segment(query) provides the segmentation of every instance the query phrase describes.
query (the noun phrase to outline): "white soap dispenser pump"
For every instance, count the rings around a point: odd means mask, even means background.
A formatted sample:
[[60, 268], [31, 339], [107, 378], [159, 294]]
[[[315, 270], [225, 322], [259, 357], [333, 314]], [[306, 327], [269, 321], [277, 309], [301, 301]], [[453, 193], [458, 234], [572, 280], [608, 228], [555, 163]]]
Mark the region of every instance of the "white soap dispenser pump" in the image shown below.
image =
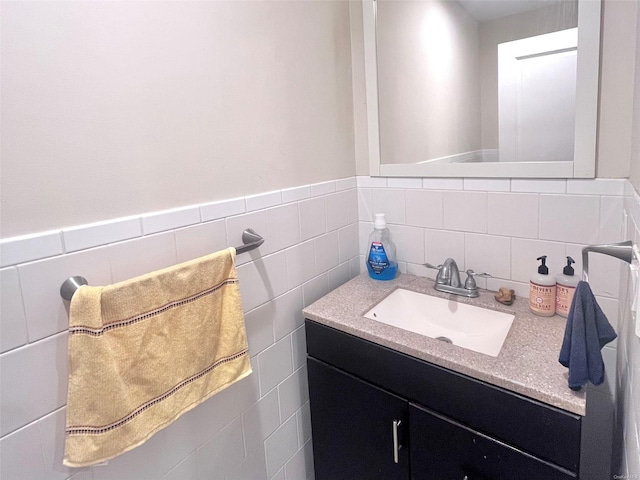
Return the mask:
[[569, 256], [567, 256], [567, 264], [563, 269], [563, 273], [558, 275], [556, 278], [556, 313], [564, 317], [567, 317], [569, 313], [576, 287], [579, 281], [578, 277], [574, 273], [572, 265], [575, 261]]
[[552, 316], [555, 314], [556, 292], [556, 282], [555, 278], [550, 276], [546, 261], [547, 256], [544, 255], [537, 258], [541, 263], [536, 273], [531, 277], [529, 302], [530, 310], [535, 314], [541, 316]]

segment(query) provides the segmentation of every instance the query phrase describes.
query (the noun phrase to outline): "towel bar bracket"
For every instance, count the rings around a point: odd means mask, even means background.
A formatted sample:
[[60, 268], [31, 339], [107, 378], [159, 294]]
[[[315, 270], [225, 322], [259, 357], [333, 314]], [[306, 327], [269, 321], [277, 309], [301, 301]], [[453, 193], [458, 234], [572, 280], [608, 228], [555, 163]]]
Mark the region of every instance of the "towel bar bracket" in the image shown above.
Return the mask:
[[582, 260], [583, 280], [588, 282], [588, 272], [589, 268], [588, 261], [588, 252], [599, 253], [617, 258], [631, 264], [634, 258], [640, 261], [638, 257], [638, 249], [631, 240], [622, 242], [610, 244], [594, 245], [587, 246], [582, 249]]
[[[249, 228], [243, 231], [242, 237], [243, 245], [236, 247], [236, 254], [242, 254], [257, 248], [264, 243], [265, 239], [254, 231], [255, 230]], [[71, 301], [72, 298], [76, 290], [83, 285], [88, 285], [88, 281], [82, 276], [72, 276], [63, 282], [60, 288], [60, 295], [64, 300]]]
[[60, 294], [63, 299], [70, 301], [73, 295], [78, 288], [83, 285], [88, 285], [88, 281], [84, 277], [80, 276], [72, 276], [63, 282], [60, 288]]
[[257, 248], [264, 243], [265, 239], [250, 228], [243, 231], [242, 237], [243, 245], [236, 248], [236, 254], [242, 254]]

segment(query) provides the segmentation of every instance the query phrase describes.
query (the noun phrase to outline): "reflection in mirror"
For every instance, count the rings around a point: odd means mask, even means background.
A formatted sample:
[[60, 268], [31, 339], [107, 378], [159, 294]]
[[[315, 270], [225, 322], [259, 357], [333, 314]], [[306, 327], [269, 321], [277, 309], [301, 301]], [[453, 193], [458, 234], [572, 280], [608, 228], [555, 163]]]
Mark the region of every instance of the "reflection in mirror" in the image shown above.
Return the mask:
[[[595, 152], [595, 107], [597, 96], [597, 78], [600, 2], [568, 0], [376, 0], [373, 29], [375, 70], [370, 68], [372, 56], [367, 54], [367, 96], [376, 83], [378, 115], [373, 119], [378, 126], [379, 143], [370, 140], [377, 152], [372, 152], [372, 174], [396, 176], [593, 176]], [[575, 170], [574, 157], [578, 152], [587, 167]], [[365, 38], [367, 34], [367, 0], [364, 4]], [[370, 137], [372, 132], [372, 115], [369, 111]], [[583, 3], [597, 3], [597, 9]], [[581, 89], [582, 77], [588, 77]]]

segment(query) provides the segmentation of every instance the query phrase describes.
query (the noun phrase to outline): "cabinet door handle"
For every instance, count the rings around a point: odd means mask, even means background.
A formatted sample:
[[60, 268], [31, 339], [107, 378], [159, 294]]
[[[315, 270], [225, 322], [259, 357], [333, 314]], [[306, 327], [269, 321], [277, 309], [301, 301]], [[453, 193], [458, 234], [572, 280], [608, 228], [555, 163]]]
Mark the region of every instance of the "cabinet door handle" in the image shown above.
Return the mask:
[[399, 444], [398, 433], [398, 428], [401, 424], [401, 420], [393, 420], [392, 428], [393, 438], [393, 459], [395, 464], [399, 463], [399, 450], [403, 447]]

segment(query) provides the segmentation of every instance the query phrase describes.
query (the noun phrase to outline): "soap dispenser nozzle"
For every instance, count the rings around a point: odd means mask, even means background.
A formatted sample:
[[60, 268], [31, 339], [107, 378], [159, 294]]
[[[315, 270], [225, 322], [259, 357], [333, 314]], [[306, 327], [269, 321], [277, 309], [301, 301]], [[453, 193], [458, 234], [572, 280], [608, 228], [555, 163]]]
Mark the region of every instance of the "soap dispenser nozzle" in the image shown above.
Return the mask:
[[539, 274], [548, 275], [549, 271], [547, 266], [546, 265], [546, 261], [547, 257], [548, 256], [544, 255], [537, 258], [538, 261], [541, 261], [541, 265], [538, 268], [538, 272]]
[[575, 263], [575, 261], [572, 257], [568, 256], [567, 257], [567, 264], [563, 269], [563, 274], [569, 276], [573, 276], [574, 274], [574, 269], [571, 265]]

